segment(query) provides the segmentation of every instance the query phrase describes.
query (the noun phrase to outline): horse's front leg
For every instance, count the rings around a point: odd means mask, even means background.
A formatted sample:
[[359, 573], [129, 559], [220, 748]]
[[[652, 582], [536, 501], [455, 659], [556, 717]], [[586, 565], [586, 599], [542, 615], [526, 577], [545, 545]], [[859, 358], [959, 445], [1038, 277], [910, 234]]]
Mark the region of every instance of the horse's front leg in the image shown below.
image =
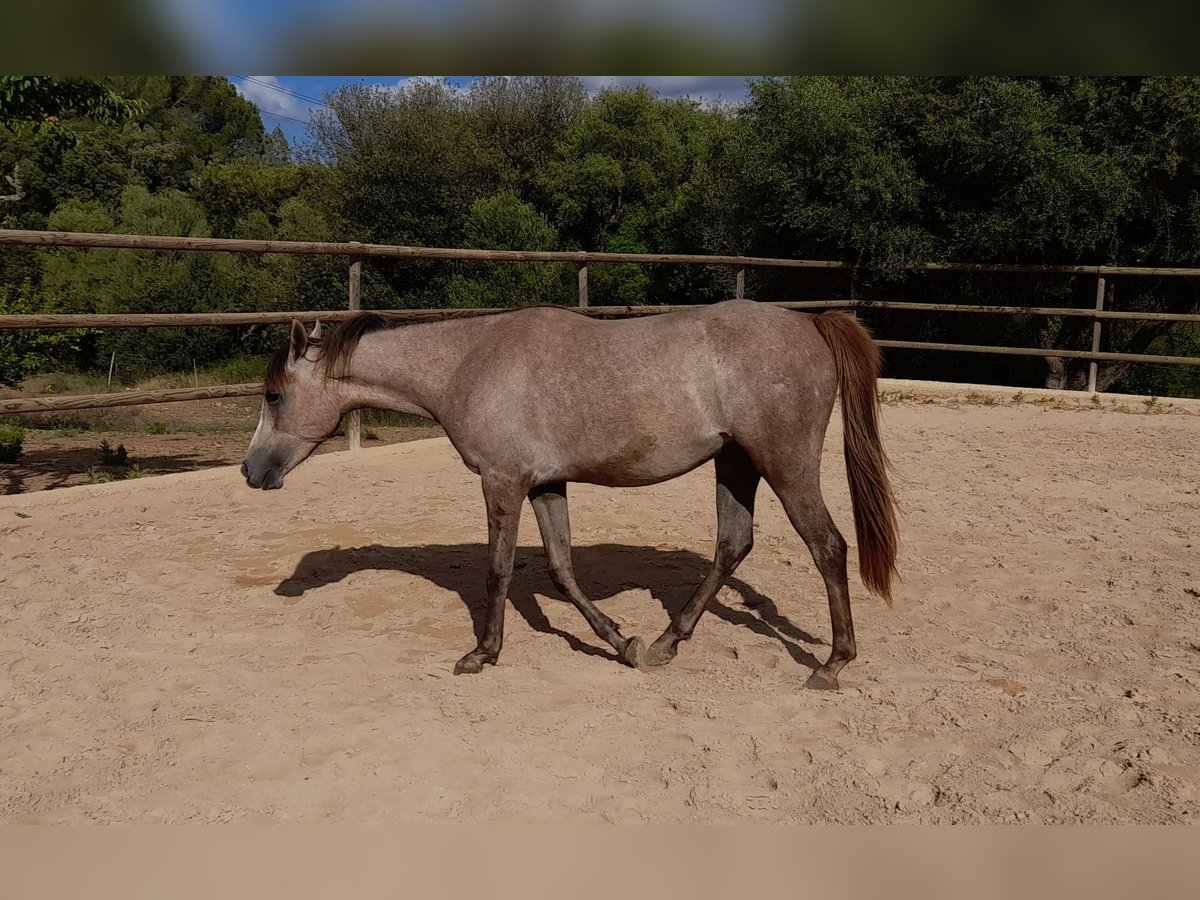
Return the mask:
[[487, 608], [484, 632], [476, 648], [461, 659], [455, 666], [454, 674], [479, 673], [485, 665], [495, 665], [502, 646], [504, 621], [508, 592], [512, 577], [518, 528], [525, 489], [506, 479], [484, 477], [483, 487], [487, 510], [489, 538], [489, 569], [487, 577]]

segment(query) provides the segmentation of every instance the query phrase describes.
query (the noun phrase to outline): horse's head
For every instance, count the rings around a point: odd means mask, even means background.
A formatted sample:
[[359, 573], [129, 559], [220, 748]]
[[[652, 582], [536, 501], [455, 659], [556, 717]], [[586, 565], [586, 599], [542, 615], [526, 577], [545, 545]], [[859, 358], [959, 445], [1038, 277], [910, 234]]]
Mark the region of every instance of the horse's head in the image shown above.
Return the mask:
[[269, 365], [264, 387], [264, 399], [258, 427], [250, 443], [241, 471], [250, 487], [268, 490], [282, 487], [284, 476], [306, 458], [319, 444], [336, 430], [343, 413], [343, 397], [337, 381], [328, 379], [325, 367], [319, 359], [320, 323], [309, 336], [299, 321], [293, 321], [289, 346], [279, 351]]

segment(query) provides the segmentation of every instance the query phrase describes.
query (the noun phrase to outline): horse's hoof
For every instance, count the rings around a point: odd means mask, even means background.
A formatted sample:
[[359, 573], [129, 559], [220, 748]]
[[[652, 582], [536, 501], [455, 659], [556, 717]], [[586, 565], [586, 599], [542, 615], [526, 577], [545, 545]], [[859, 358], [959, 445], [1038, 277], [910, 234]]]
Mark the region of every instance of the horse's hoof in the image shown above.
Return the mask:
[[657, 641], [644, 651], [642, 658], [642, 664], [645, 666], [661, 666], [670, 662], [676, 655], [677, 650], [674, 643], [661, 644]]
[[627, 640], [622, 651], [619, 655], [620, 660], [625, 664], [634, 668], [639, 668], [642, 662], [643, 656], [645, 652], [645, 645], [643, 640], [637, 636], [633, 636]]
[[839, 683], [836, 676], [829, 676], [822, 673], [818, 670], [815, 670], [807, 681], [805, 687], [809, 689], [835, 691], [839, 690]]
[[472, 653], [465, 656], [456, 663], [453, 671], [455, 675], [468, 674], [476, 674], [482, 671], [484, 665], [495, 665], [495, 658], [489, 658], [484, 655], [476, 653]]

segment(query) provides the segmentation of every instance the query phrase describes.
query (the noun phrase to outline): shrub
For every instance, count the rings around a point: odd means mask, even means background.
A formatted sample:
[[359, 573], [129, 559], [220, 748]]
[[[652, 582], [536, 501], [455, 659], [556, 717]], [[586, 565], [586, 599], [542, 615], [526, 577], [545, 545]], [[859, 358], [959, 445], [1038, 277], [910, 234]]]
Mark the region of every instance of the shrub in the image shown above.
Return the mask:
[[0, 462], [14, 462], [22, 454], [25, 431], [20, 426], [7, 424], [0, 424]]
[[123, 444], [119, 444], [115, 450], [110, 445], [108, 439], [103, 439], [99, 447], [100, 460], [103, 465], [120, 465], [126, 463], [128, 455], [127, 451]]
[[161, 435], [169, 433], [169, 426], [167, 423], [159, 421], [155, 421], [148, 424], [148, 432], [153, 435]]

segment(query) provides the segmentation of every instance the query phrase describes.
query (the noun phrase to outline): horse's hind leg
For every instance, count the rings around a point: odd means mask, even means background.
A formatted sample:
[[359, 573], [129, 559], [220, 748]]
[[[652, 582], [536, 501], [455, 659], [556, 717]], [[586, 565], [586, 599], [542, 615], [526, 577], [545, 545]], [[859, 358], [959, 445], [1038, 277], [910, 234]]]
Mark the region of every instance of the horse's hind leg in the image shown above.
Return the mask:
[[663, 665], [675, 657], [679, 643], [690, 638], [707, 605], [752, 549], [754, 503], [760, 475], [750, 458], [740, 446], [730, 443], [715, 459], [717, 486], [717, 538], [713, 565], [706, 577], [685, 606], [664, 632], [646, 651], [644, 662], [649, 665]]
[[813, 672], [805, 685], [810, 688], [838, 690], [838, 672], [857, 655], [847, 580], [847, 544], [830, 516], [820, 491], [819, 476], [814, 474], [776, 478], [768, 476], [769, 483], [778, 496], [794, 527], [808, 547], [827, 588], [832, 627], [832, 652], [827, 662]]
[[575, 579], [571, 558], [571, 537], [565, 484], [559, 483], [537, 487], [529, 495], [542, 535], [552, 582], [578, 609], [598, 636], [612, 646], [622, 661], [633, 667], [638, 667], [644, 648], [641, 637], [624, 638], [615, 622], [606, 615], [581, 591]]

